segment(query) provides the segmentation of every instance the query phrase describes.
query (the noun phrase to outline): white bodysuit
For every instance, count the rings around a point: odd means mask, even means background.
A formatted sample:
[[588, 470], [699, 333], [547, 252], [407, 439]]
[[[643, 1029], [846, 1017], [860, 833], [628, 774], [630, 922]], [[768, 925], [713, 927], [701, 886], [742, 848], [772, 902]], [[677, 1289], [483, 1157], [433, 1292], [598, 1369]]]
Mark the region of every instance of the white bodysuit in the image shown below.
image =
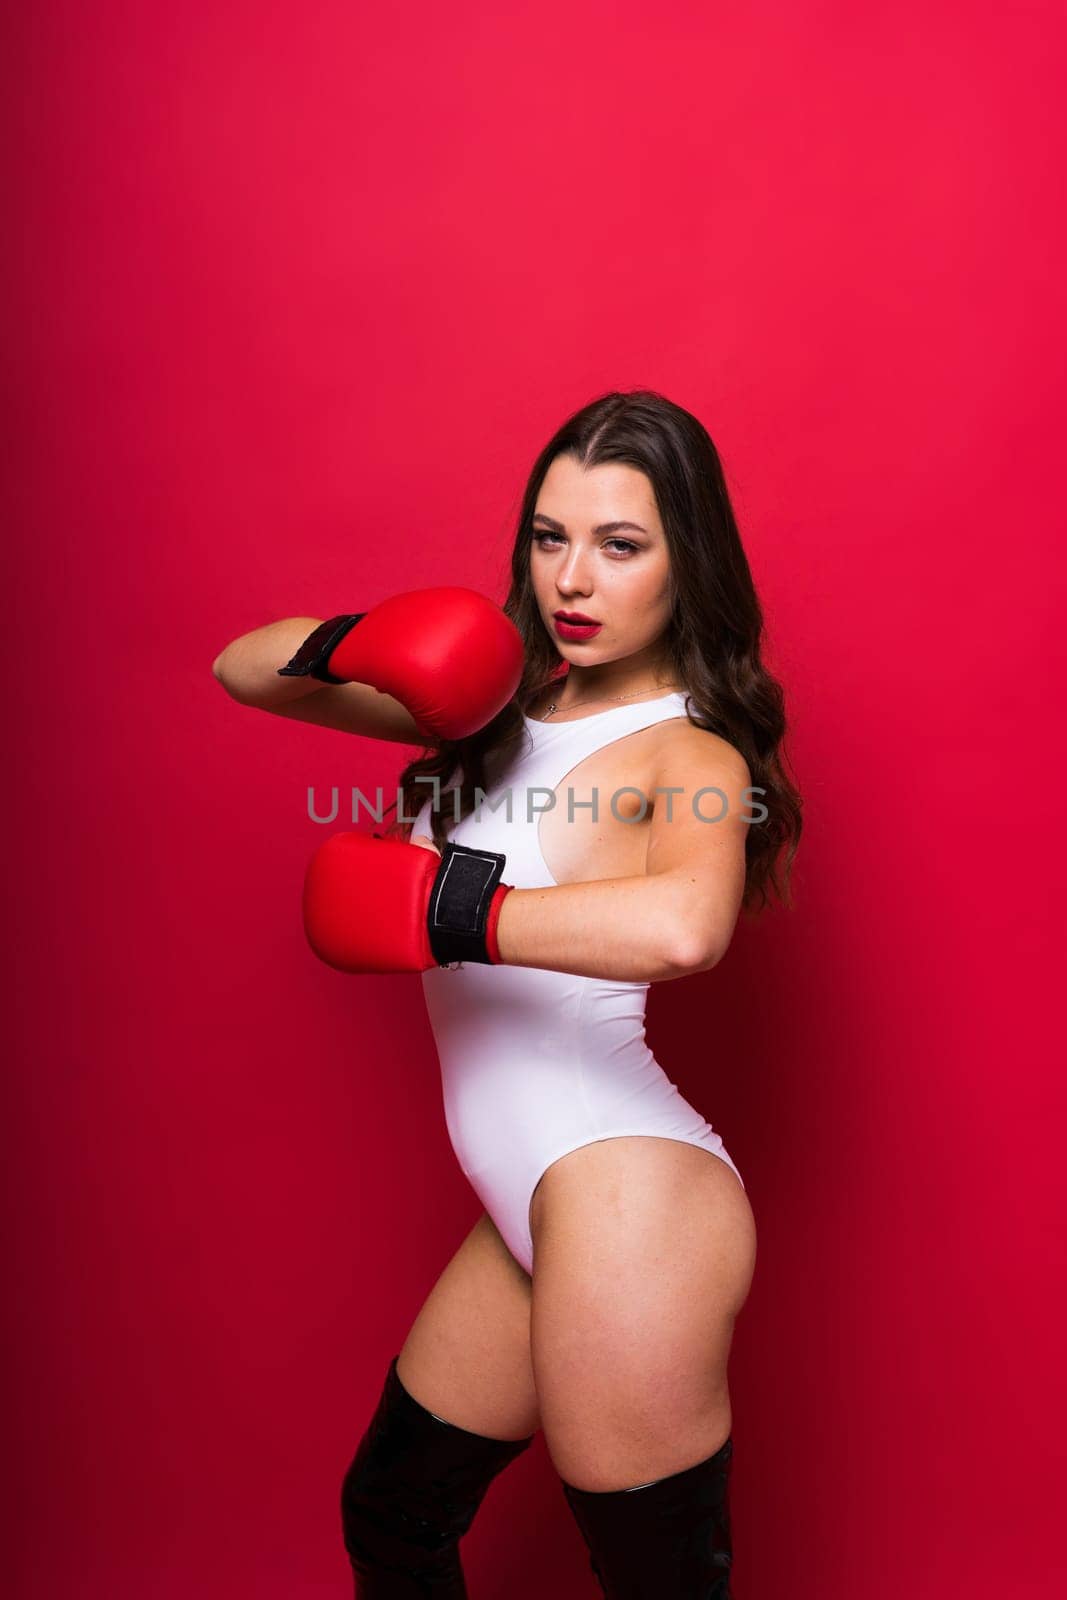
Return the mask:
[[[586, 1144], [624, 1135], [652, 1135], [701, 1146], [722, 1159], [741, 1178], [718, 1133], [680, 1093], [644, 1042], [648, 982], [619, 981], [503, 964], [463, 963], [424, 971], [422, 984], [440, 1063], [447, 1130], [459, 1164], [516, 1260], [532, 1275], [534, 1258], [528, 1206], [540, 1177], [558, 1158]], [[538, 826], [551, 794], [580, 761], [621, 736], [686, 713], [686, 692], [675, 691], [657, 699], [613, 708], [558, 725], [525, 718], [528, 739], [479, 808], [456, 825], [445, 802], [448, 838], [457, 843], [506, 855], [502, 881], [519, 889], [556, 885], [540, 848]], [[429, 799], [413, 824], [412, 835], [429, 836]], [[511, 790], [511, 820], [505, 803], [492, 807]], [[568, 785], [555, 802], [565, 809]], [[599, 805], [610, 806], [610, 794], [600, 794]]]

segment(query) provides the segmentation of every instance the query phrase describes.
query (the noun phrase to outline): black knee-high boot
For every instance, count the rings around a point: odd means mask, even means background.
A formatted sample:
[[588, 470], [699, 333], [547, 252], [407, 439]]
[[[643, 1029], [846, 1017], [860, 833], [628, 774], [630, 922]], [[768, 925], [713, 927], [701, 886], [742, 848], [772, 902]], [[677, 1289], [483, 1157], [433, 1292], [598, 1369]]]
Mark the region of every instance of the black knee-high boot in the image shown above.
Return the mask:
[[492, 1479], [531, 1444], [534, 1435], [515, 1441], [493, 1439], [464, 1430], [424, 1408], [401, 1384], [394, 1356], [375, 1414], [344, 1477], [341, 1498], [343, 1539], [354, 1574], [356, 1600], [411, 1600], [428, 1595], [438, 1600], [466, 1600], [467, 1592], [457, 1545], [469, 1528]]
[[640, 1487], [606, 1492], [583, 1491], [563, 1482], [564, 1494], [591, 1554], [591, 1567], [607, 1600], [731, 1600], [730, 1579], [732, 1552], [728, 1491], [733, 1438], [728, 1438], [712, 1456], [690, 1468]]

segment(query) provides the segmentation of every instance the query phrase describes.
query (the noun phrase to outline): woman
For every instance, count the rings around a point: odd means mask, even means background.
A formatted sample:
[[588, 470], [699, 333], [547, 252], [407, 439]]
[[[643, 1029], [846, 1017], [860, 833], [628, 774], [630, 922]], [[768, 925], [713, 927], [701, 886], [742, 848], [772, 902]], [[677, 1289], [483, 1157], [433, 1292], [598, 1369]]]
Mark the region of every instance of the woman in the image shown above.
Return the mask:
[[[425, 969], [422, 981], [441, 1061], [447, 1123], [455, 1153], [486, 1209], [433, 1288], [388, 1373], [376, 1413], [344, 1479], [341, 1513], [358, 1596], [466, 1595], [458, 1547], [493, 1477], [528, 1446], [540, 1426], [605, 1595], [728, 1597], [732, 1558], [727, 1485], [733, 1446], [727, 1365], [734, 1324], [752, 1283], [756, 1244], [751, 1204], [721, 1137], [670, 1081], [643, 1041], [648, 984], [711, 968], [725, 954], [739, 913], [785, 896], [801, 830], [800, 798], [785, 773], [783, 694], [760, 660], [762, 617], [714, 445], [697, 419], [655, 392], [604, 395], [566, 421], [534, 462], [521, 510], [505, 612], [523, 639], [522, 681], [499, 714], [467, 738], [440, 739], [401, 773], [398, 834], [431, 851], [451, 841], [505, 857], [508, 892], [495, 923], [496, 955]], [[263, 628], [224, 651], [215, 672], [240, 700], [323, 725], [424, 745], [424, 735], [404, 703], [359, 682], [266, 681], [314, 619]], [[428, 778], [446, 787], [440, 806], [425, 798]]]

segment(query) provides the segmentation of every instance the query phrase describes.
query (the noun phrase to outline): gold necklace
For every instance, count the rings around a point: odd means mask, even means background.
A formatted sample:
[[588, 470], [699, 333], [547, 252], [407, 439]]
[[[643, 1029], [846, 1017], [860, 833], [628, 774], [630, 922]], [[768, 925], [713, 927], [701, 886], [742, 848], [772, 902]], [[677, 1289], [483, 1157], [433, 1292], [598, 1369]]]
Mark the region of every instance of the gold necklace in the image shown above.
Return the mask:
[[[568, 710], [580, 705], [602, 703], [606, 700], [616, 702], [635, 697], [638, 695], [650, 693], [649, 688], [614, 697], [602, 697], [598, 700], [573, 702], [561, 707], [558, 702], [550, 702], [542, 720], [546, 719], [560, 709]], [[666, 686], [668, 692], [677, 686]]]

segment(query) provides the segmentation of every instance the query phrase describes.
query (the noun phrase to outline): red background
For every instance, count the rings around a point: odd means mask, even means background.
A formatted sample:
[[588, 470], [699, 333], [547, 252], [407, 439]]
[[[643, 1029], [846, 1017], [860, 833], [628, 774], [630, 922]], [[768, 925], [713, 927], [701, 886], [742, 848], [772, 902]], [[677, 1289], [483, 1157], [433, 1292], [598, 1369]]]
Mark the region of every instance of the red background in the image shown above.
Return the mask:
[[[737, 1600], [1053, 1595], [1062, 1585], [1062, 870], [1063, 466], [1063, 13], [1049, 6], [757, 4], [426, 6], [65, 4], [41, 0], [6, 17], [5, 147], [14, 182], [7, 243], [9, 622], [9, 985], [14, 1020], [3, 1107], [8, 1234], [7, 1593], [156, 1600], [349, 1595], [337, 1507], [340, 1479], [417, 1308], [481, 1208], [451, 1158], [418, 978], [344, 978], [314, 961], [299, 925], [302, 867], [323, 832], [306, 817], [306, 788], [391, 783], [405, 751], [241, 709], [211, 677], [211, 659], [232, 637], [279, 616], [363, 609], [400, 588], [458, 581], [501, 598], [519, 494], [536, 451], [567, 413], [605, 389], [652, 386], [699, 414], [721, 450], [789, 702], [792, 754], [808, 807], [794, 910], [742, 928], [716, 971], [651, 993], [649, 1038], [665, 1066], [722, 1133], [747, 1182], [760, 1233], [756, 1283], [738, 1326], [732, 1366]], [[464, 1548], [472, 1594], [591, 1596], [586, 1556], [541, 1437], [495, 1486]]]

